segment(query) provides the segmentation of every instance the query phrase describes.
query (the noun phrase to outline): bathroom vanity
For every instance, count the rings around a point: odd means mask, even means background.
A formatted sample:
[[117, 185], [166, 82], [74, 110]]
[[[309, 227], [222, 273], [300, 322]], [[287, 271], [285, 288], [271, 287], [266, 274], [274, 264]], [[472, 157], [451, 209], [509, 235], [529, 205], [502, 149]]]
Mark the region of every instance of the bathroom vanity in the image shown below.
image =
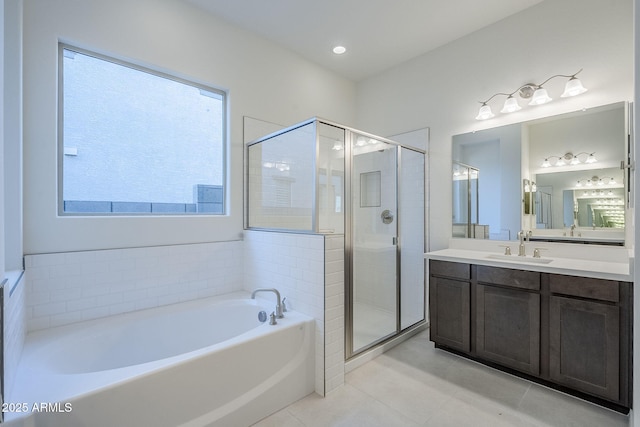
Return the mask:
[[631, 405], [632, 284], [627, 263], [565, 258], [539, 258], [510, 256], [495, 252], [454, 249], [448, 249], [429, 253], [429, 304], [430, 338], [439, 347], [626, 413]]

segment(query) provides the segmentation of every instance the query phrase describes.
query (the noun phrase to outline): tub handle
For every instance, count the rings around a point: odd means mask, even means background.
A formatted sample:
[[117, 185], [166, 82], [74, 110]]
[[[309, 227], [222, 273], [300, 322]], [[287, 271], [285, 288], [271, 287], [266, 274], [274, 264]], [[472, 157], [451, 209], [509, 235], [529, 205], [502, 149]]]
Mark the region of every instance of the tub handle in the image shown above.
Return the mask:
[[285, 302], [287, 298], [285, 297], [284, 297], [281, 304], [282, 308], [282, 312], [286, 312], [288, 311], [286, 306]]
[[277, 325], [276, 316], [275, 312], [272, 312], [270, 315], [270, 320], [269, 324], [272, 325]]

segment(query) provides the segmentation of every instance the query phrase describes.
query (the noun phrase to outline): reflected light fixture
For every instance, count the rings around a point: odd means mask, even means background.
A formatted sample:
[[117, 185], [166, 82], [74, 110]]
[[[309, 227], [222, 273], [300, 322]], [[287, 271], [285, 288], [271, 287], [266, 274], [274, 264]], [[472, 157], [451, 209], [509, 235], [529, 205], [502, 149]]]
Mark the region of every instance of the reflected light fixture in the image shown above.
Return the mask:
[[597, 186], [600, 187], [604, 187], [606, 186], [615, 188], [622, 187], [617, 185], [617, 181], [614, 177], [610, 177], [602, 176], [604, 177], [595, 176], [591, 176], [593, 177], [578, 180], [575, 187], [584, 187], [582, 186], [591, 187]]
[[565, 89], [561, 96], [563, 98], [579, 95], [587, 91], [587, 90], [576, 76], [583, 70], [582, 69], [571, 75], [563, 75], [559, 74], [550, 77], [540, 84], [530, 83], [525, 84], [510, 93], [499, 92], [491, 96], [485, 101], [480, 101], [481, 105], [478, 115], [476, 117], [477, 120], [486, 120], [495, 117], [495, 115], [488, 104], [494, 97], [501, 95], [507, 97], [500, 112], [503, 113], [509, 113], [518, 111], [522, 109], [514, 95], [517, 93], [522, 99], [530, 99], [528, 105], [543, 105], [553, 100], [543, 86], [552, 79], [559, 77], [567, 78], [569, 79], [565, 85]]
[[[595, 152], [592, 153], [582, 152], [575, 155], [570, 152], [568, 152], [563, 155], [559, 156], [550, 156], [546, 157], [540, 167], [547, 168], [553, 166], [566, 166], [568, 162], [572, 166], [578, 165], [582, 163], [591, 164], [597, 162], [597, 160], [595, 157]], [[582, 160], [581, 161], [580, 156], [587, 156], [586, 159]], [[551, 163], [550, 158], [551, 160], [556, 159], [553, 164]]]

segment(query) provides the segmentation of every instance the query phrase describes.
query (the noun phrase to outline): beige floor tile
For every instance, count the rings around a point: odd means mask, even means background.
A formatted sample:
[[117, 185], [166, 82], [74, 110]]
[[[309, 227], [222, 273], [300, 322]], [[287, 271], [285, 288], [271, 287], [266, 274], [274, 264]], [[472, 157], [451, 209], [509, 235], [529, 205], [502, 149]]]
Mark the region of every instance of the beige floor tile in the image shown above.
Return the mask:
[[425, 331], [345, 375], [346, 384], [323, 398], [314, 393], [258, 423], [257, 427], [361, 427], [423, 426], [428, 427], [566, 427], [627, 427], [629, 421], [627, 416], [544, 387], [435, 348]]
[[627, 427], [629, 423], [629, 417], [619, 413], [548, 388], [533, 384], [523, 400], [519, 408], [522, 415], [527, 417], [542, 426], [591, 427]]
[[400, 372], [392, 367], [384, 365], [375, 360], [347, 374], [347, 380], [349, 384], [385, 404], [419, 424], [424, 422], [450, 398], [455, 389], [451, 385], [423, 371], [418, 379], [407, 371]]
[[426, 427], [457, 427], [466, 426], [481, 427], [536, 427], [536, 424], [522, 418], [518, 411], [497, 403], [493, 400], [472, 392], [461, 392], [450, 400], [423, 425]]
[[306, 427], [303, 423], [292, 415], [286, 408], [278, 412], [277, 412], [255, 424], [254, 423], [254, 427]]
[[350, 385], [346, 385], [331, 393], [324, 399], [316, 395], [310, 396], [289, 406], [289, 412], [302, 422], [307, 427], [323, 427], [334, 426], [357, 427], [376, 427], [413, 426], [418, 424], [384, 404]]

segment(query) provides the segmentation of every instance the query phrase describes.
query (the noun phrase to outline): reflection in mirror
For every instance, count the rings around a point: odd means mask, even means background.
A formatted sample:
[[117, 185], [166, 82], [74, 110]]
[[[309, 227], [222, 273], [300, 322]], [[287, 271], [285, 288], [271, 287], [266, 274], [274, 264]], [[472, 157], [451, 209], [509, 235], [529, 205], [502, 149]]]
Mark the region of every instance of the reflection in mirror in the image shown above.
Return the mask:
[[[477, 182], [477, 220], [471, 221], [479, 227], [482, 233], [474, 233], [471, 226], [465, 235], [460, 235], [458, 222], [466, 223], [454, 215], [454, 237], [468, 237], [501, 240], [516, 239], [517, 233], [521, 228], [521, 202], [522, 198], [521, 157], [521, 124], [518, 124], [453, 136], [453, 165], [460, 164], [482, 172], [482, 179]], [[454, 198], [453, 211], [459, 210], [460, 198]], [[454, 196], [456, 193], [456, 184], [454, 179]]]
[[[483, 179], [478, 186], [478, 224], [487, 224], [487, 238], [503, 240], [516, 239], [518, 230], [532, 230], [532, 240], [563, 241], [624, 245], [625, 208], [627, 193], [625, 172], [620, 169], [620, 162], [626, 158], [627, 122], [627, 102], [613, 104], [547, 118], [459, 135], [453, 137], [452, 152], [454, 164], [461, 163], [483, 170]], [[464, 235], [456, 231], [456, 191], [454, 178], [454, 237], [475, 237], [468, 233]]]
[[532, 240], [565, 241], [584, 243], [623, 245], [625, 233], [625, 176], [619, 165], [625, 158], [627, 130], [626, 125], [626, 103], [615, 104], [564, 115], [557, 118], [537, 121], [529, 125], [529, 175], [537, 184], [535, 214], [528, 225], [522, 226], [533, 230]]
[[478, 224], [478, 206], [479, 170], [461, 163], [455, 163], [453, 166], [453, 233], [454, 237], [486, 238], [485, 235], [488, 231], [488, 226]]
[[534, 198], [536, 191], [537, 187], [535, 182], [531, 181], [528, 179], [523, 179], [523, 194], [524, 214], [529, 215], [533, 214]]

